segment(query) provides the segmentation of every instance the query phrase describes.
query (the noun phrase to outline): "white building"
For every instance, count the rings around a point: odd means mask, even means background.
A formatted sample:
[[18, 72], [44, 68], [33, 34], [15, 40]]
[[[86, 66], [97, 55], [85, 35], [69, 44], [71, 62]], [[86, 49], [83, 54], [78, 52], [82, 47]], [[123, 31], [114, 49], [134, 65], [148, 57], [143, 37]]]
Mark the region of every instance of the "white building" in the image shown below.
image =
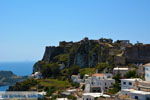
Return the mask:
[[133, 89], [135, 85], [136, 80], [137, 81], [140, 81], [142, 79], [136, 78], [132, 79], [121, 79], [121, 90], [126, 89]]
[[68, 96], [75, 93], [76, 91], [77, 93], [77, 89], [69, 89], [61, 93], [62, 95], [67, 96]]
[[138, 91], [134, 90], [136, 91], [131, 91], [131, 97], [132, 99], [141, 100], [150, 100], [150, 92]]
[[66, 98], [58, 98], [55, 100], [69, 100]]
[[39, 72], [35, 72], [35, 73], [30, 76], [30, 77], [38, 79], [41, 79], [42, 78], [42, 74]]
[[141, 91], [150, 92], [150, 81], [137, 81], [136, 84], [136, 89]]
[[114, 78], [113, 80], [112, 78], [112, 74], [103, 74], [95, 73], [97, 74], [93, 74], [91, 78], [90, 76], [85, 82], [85, 92], [102, 92], [111, 87], [115, 82]]
[[98, 98], [102, 96], [105, 97], [109, 97], [111, 96], [100, 93], [84, 93], [82, 97], [82, 100], [95, 100], [95, 98]]
[[121, 93], [122, 95], [126, 95], [130, 98], [136, 100], [150, 100], [150, 82], [141, 80], [142, 79], [121, 79]]
[[120, 74], [122, 78], [123, 76], [124, 78], [124, 76], [129, 70], [129, 68], [124, 67], [126, 68], [121, 68], [117, 67], [113, 69], [113, 74], [115, 75]]
[[40, 92], [38, 92], [38, 98], [43, 98], [46, 94], [46, 92], [44, 91]]
[[97, 98], [101, 96], [101, 93], [84, 93], [82, 97], [83, 100], [95, 100], [95, 98]]
[[123, 89], [122, 92], [122, 94], [127, 95], [132, 99], [137, 100], [150, 100], [150, 92], [141, 91], [133, 89]]
[[72, 75], [71, 78], [72, 81], [76, 83], [81, 83], [82, 81], [82, 79], [80, 79], [80, 75]]
[[150, 63], [144, 65], [145, 71], [145, 79], [146, 81], [150, 81]]

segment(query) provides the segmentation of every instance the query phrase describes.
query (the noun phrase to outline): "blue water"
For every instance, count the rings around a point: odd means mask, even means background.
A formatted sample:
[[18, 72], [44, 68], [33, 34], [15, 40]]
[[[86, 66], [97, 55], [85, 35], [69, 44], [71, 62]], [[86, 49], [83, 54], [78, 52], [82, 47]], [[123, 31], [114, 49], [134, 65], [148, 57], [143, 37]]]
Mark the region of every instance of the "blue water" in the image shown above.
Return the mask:
[[35, 62], [0, 62], [0, 72], [2, 70], [7, 71], [11, 71], [15, 74], [19, 76], [25, 76], [31, 74], [33, 69], [33, 64], [34, 66]]
[[[36, 62], [0, 62], [0, 72], [1, 70], [6, 71], [11, 71], [15, 74], [19, 76], [24, 76], [32, 74], [33, 66], [35, 63]], [[0, 91], [6, 91], [7, 90], [9, 86], [1, 86], [0, 89]]]
[[0, 89], [0, 91], [5, 91], [10, 87], [8, 86], [1, 86]]

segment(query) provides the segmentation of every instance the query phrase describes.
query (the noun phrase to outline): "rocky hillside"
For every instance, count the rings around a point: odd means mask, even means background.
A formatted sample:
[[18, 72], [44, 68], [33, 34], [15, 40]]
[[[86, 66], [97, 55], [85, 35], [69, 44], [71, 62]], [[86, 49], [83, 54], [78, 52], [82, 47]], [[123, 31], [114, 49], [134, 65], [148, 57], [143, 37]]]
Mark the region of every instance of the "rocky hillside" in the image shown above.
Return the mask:
[[54, 46], [47, 46], [42, 60], [37, 62], [34, 66], [34, 72], [40, 70], [40, 65], [43, 63], [58, 63], [65, 66], [65, 67], [69, 67], [73, 65], [77, 65], [83, 68], [86, 67], [95, 67], [98, 63], [105, 62], [115, 66], [116, 65], [125, 65], [129, 63], [143, 63], [150, 62], [150, 45], [146, 45], [140, 44], [139, 43], [135, 44], [134, 45], [129, 42], [129, 40], [118, 40], [114, 42], [113, 41], [112, 39], [108, 39], [102, 38], [98, 40], [89, 40], [88, 38], [84, 38], [84, 39], [78, 42], [67, 42], [63, 41], [58, 44], [60, 45], [56, 47]]
[[147, 45], [135, 45], [131, 47], [127, 47], [125, 51], [124, 55], [126, 58], [126, 62], [131, 63], [146, 63], [150, 62], [150, 44], [145, 44]]

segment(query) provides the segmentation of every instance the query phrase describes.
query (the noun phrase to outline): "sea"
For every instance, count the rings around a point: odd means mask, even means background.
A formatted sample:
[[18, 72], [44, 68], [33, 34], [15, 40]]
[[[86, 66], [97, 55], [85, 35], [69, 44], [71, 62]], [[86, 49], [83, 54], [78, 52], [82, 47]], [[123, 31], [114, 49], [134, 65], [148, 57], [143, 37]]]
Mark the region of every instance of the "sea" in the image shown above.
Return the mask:
[[[15, 74], [19, 76], [27, 76], [31, 74], [32, 74], [33, 69], [33, 65], [36, 63], [34, 61], [30, 62], [32, 61], [29, 62], [29, 61], [25, 62], [0, 62], [0, 71], [11, 71]], [[6, 91], [7, 90], [9, 86], [1, 86], [0, 89], [0, 91]]]

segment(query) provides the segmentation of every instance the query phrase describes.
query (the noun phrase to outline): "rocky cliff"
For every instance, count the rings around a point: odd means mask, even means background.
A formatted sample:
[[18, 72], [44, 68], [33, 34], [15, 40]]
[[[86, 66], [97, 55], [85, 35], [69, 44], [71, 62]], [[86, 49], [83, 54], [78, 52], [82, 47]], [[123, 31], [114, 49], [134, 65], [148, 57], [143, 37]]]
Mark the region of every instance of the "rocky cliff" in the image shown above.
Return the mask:
[[53, 63], [55, 62], [61, 64], [65, 64], [65, 67], [69, 67], [73, 65], [77, 65], [83, 68], [84, 67], [95, 67], [98, 63], [102, 62], [106, 62], [112, 65], [125, 65], [129, 63], [143, 63], [150, 62], [150, 45], [134, 45], [129, 42], [129, 40], [118, 40], [115, 42], [114, 43], [112, 39], [104, 39], [104, 38], [97, 40], [89, 40], [88, 38], [84, 38], [84, 39], [78, 42], [66, 42], [64, 41], [60, 42], [59, 46], [56, 47], [52, 46], [46, 47], [44, 55], [42, 60], [36, 63], [34, 67], [34, 72], [40, 70], [40, 65], [42, 65], [42, 63]]
[[150, 44], [145, 44], [147, 45], [135, 45], [131, 47], [127, 47], [125, 51], [124, 55], [126, 58], [126, 62], [129, 63], [149, 63], [150, 61]]

